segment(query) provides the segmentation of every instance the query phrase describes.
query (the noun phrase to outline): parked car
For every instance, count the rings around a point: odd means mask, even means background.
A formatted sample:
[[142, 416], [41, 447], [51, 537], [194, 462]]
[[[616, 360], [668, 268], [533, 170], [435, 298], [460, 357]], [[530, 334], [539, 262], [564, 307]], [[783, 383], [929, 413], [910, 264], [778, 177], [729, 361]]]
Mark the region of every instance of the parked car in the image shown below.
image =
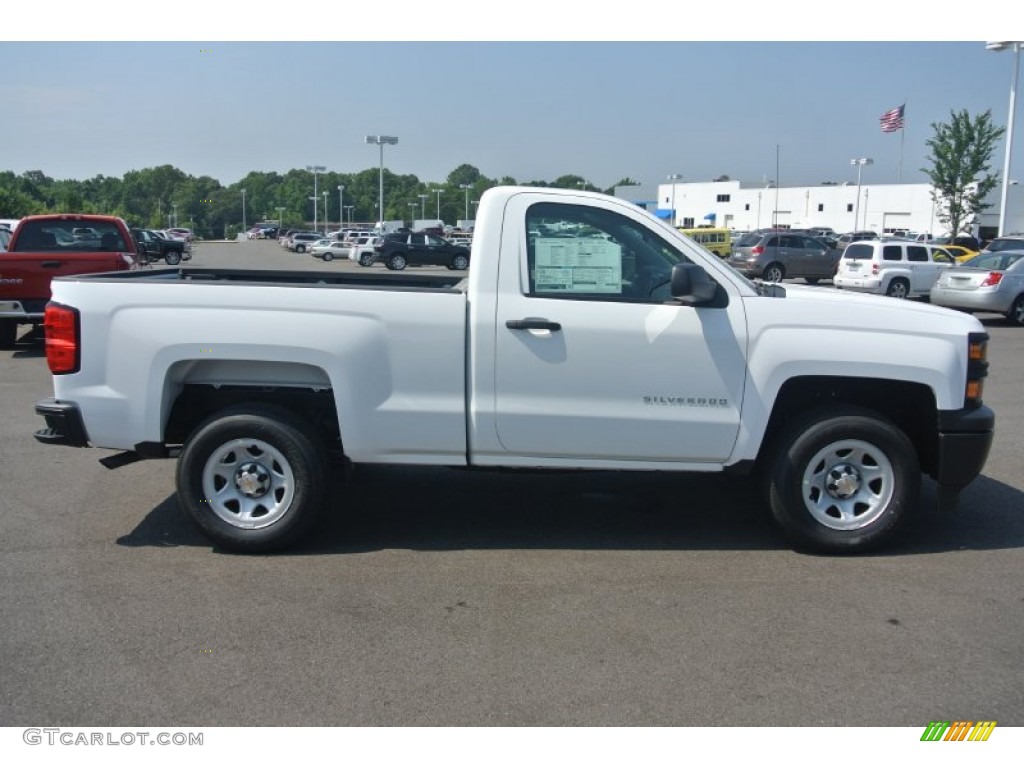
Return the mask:
[[303, 253], [316, 242], [323, 237], [318, 233], [296, 232], [288, 240], [288, 249], [298, 253]]
[[372, 235], [367, 237], [361, 238], [350, 247], [349, 256], [350, 260], [357, 262], [360, 266], [367, 267], [373, 265], [376, 261], [376, 255], [375, 246], [380, 238], [376, 235]]
[[0, 251], [6, 251], [12, 235], [11, 230], [4, 226], [0, 226]]
[[773, 231], [748, 233], [733, 243], [732, 252], [726, 261], [739, 272], [749, 277], [758, 277], [768, 282], [779, 282], [785, 278], [803, 278], [812, 285], [822, 279], [829, 279], [833, 276], [838, 258], [838, 251], [830, 248], [821, 240], [806, 235], [774, 230]]
[[321, 239], [309, 247], [309, 251], [312, 256], [323, 259], [325, 261], [331, 261], [337, 258], [342, 259], [348, 257], [349, 247], [339, 240]]
[[878, 233], [871, 231], [857, 231], [842, 234], [836, 239], [837, 244], [836, 247], [841, 251], [852, 242], [867, 240], [874, 240], [878, 239]]
[[887, 295], [897, 298], [907, 298], [914, 295], [927, 296], [943, 270], [955, 267], [956, 263], [951, 255], [939, 246], [909, 241], [885, 241], [875, 240], [855, 242], [847, 246], [841, 257], [833, 283], [836, 288]]
[[194, 239], [194, 235], [189, 229], [174, 227], [166, 230], [166, 231], [170, 237], [184, 240], [191, 243]]
[[445, 266], [450, 269], [465, 270], [469, 267], [470, 249], [463, 246], [454, 245], [436, 235], [424, 233], [392, 233], [384, 236], [374, 247], [377, 260], [382, 261], [389, 270], [402, 270], [409, 266], [423, 266], [428, 265]]
[[959, 235], [955, 237], [946, 236], [935, 238], [929, 242], [933, 244], [943, 246], [954, 245], [969, 249], [979, 253], [983, 249], [979, 240], [973, 236], [963, 235]]
[[191, 259], [191, 250], [187, 248], [185, 241], [161, 237], [156, 231], [145, 229], [133, 229], [132, 234], [139, 249], [140, 255], [144, 255], [147, 261], [162, 260], [169, 265], [176, 265], [182, 261]]
[[941, 247], [953, 257], [957, 263], [963, 263], [973, 258], [978, 255], [978, 251], [972, 250], [966, 247], [957, 245], [945, 245]]
[[930, 291], [930, 301], [934, 304], [970, 312], [982, 311], [1002, 313], [1015, 325], [1024, 326], [1024, 250], [982, 253], [956, 269], [944, 271]]
[[996, 238], [987, 244], [981, 251], [985, 253], [995, 253], [1010, 250], [1024, 250], [1024, 235], [1018, 234], [1014, 234]]

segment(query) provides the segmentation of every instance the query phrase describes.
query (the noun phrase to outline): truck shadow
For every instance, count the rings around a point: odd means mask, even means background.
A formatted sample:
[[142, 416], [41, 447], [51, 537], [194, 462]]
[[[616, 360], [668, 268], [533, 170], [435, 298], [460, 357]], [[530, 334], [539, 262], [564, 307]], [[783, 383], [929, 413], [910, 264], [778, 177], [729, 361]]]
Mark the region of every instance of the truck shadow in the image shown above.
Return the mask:
[[40, 358], [45, 357], [44, 334], [42, 327], [37, 327], [21, 333], [15, 344], [12, 358]]
[[[339, 491], [318, 531], [282, 556], [335, 554], [389, 549], [436, 550], [482, 549], [707, 550], [776, 550], [790, 548], [764, 506], [753, 482], [721, 476], [599, 472], [569, 473], [514, 473], [431, 468], [361, 467]], [[918, 513], [891, 545], [871, 557], [881, 557], [966, 550], [1010, 549], [1024, 546], [1024, 517], [1014, 511], [1024, 508], [1024, 492], [986, 477], [980, 477], [963, 493], [957, 510], [940, 512], [935, 509], [935, 485], [926, 480]], [[179, 509], [172, 495], [151, 511], [132, 532], [117, 540], [124, 547], [212, 546]]]

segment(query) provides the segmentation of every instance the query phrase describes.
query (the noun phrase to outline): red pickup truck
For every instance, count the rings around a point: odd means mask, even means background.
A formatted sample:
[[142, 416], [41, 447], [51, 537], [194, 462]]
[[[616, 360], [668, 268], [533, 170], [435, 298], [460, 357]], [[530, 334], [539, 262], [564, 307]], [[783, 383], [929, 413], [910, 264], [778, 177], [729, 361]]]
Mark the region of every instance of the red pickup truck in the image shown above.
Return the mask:
[[0, 251], [0, 349], [10, 349], [16, 343], [18, 324], [40, 325], [43, 321], [44, 309], [50, 298], [50, 280], [56, 276], [137, 269], [144, 262], [125, 222], [118, 217], [80, 214], [53, 214], [24, 217], [16, 228], [6, 251]]

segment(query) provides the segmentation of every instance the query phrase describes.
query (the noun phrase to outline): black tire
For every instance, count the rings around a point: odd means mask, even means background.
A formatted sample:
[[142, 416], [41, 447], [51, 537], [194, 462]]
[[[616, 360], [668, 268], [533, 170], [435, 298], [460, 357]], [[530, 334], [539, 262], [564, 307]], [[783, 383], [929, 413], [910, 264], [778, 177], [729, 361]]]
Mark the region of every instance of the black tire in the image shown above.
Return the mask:
[[0, 349], [5, 350], [9, 350], [15, 347], [17, 339], [17, 322], [12, 320], [0, 320]]
[[915, 509], [921, 481], [916, 450], [908, 438], [896, 425], [880, 414], [855, 406], [830, 406], [813, 411], [787, 428], [772, 445], [766, 468], [768, 500], [772, 513], [789, 540], [797, 546], [820, 552], [839, 553], [857, 553], [876, 547], [891, 535]]
[[297, 253], [304, 253], [306, 249], [304, 245], [300, 244], [298, 246], [297, 244], [296, 249], [295, 249]]
[[166, 251], [164, 255], [164, 260], [167, 265], [176, 265], [180, 263], [181, 259], [181, 252], [172, 249]]
[[224, 549], [237, 552], [261, 552], [284, 549], [307, 533], [320, 516], [326, 492], [325, 451], [311, 426], [289, 411], [261, 404], [248, 404], [222, 410], [203, 422], [188, 438], [178, 463], [176, 478], [179, 504], [206, 535]]
[[807, 277], [806, 279], [805, 277], [805, 282], [810, 285], [815, 285], [819, 282], [820, 278], [814, 277]]
[[328, 251], [323, 253], [323, 259], [325, 262], [329, 262], [333, 260], [333, 254]]
[[909, 296], [909, 284], [905, 279], [899, 278], [895, 278], [888, 284], [886, 291], [886, 295], [894, 298], [905, 299]]
[[398, 271], [404, 270], [407, 266], [407, 262], [404, 254], [397, 253], [389, 256], [386, 261], [386, 265], [388, 269]]
[[780, 264], [776, 263], [772, 263], [765, 268], [762, 275], [762, 279], [767, 282], [777, 283], [782, 281], [785, 276], [785, 268]]
[[372, 266], [375, 261], [373, 255], [369, 254], [363, 254], [359, 256], [358, 263], [361, 267], [368, 267]]
[[449, 269], [456, 270], [464, 270], [468, 269], [469, 263], [469, 258], [462, 254], [453, 256]]
[[1024, 326], [1024, 295], [1022, 295], [1017, 297], [1013, 304], [1006, 314], [1006, 316], [1010, 323], [1019, 326]]

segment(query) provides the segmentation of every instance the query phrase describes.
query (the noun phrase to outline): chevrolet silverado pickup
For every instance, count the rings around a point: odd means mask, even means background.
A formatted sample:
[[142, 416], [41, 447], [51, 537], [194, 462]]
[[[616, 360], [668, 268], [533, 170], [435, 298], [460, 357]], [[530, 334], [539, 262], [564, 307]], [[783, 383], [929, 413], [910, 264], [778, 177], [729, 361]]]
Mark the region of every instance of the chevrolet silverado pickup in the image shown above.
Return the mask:
[[124, 221], [116, 217], [91, 215], [56, 214], [25, 217], [14, 232], [6, 252], [0, 252], [0, 349], [10, 349], [16, 342], [18, 324], [40, 325], [43, 321], [45, 306], [50, 296], [51, 279], [58, 276], [134, 269], [141, 264], [136, 245]]
[[754, 283], [653, 215], [623, 200], [583, 191], [499, 186], [482, 195], [468, 274], [306, 273], [193, 268], [57, 278], [46, 314], [46, 351], [55, 393], [35, 406], [47, 425], [35, 434], [40, 442], [122, 450], [100, 460], [108, 469], [142, 458], [176, 457], [178, 504], [217, 545], [240, 552], [280, 549], [299, 539], [345, 492], [336, 466], [382, 463], [479, 467], [737, 473], [759, 478], [768, 508], [795, 546], [829, 552], [857, 552], [882, 544], [916, 507], [922, 473], [932, 476], [949, 499], [981, 472], [993, 438], [994, 414], [982, 401], [988, 337], [975, 317], [926, 305], [807, 286]]

